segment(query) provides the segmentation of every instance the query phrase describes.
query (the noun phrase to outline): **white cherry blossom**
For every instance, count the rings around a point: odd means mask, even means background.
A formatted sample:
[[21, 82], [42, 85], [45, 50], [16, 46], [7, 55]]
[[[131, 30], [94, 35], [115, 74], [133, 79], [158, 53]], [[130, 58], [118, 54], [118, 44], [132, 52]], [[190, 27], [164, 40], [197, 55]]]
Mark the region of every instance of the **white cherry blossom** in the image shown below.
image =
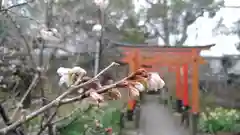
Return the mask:
[[157, 91], [159, 89], [163, 88], [165, 85], [165, 83], [162, 79], [158, 73], [153, 72], [149, 73], [148, 87], [150, 91], [151, 90]]
[[72, 73], [78, 74], [80, 78], [81, 78], [87, 74], [86, 70], [80, 67], [74, 67], [69, 71]]
[[133, 86], [141, 92], [145, 91], [145, 89], [144, 85], [139, 82], [135, 82], [137, 83]]
[[61, 36], [56, 28], [47, 28], [47, 26], [45, 25], [41, 25], [40, 28], [40, 35], [44, 40], [48, 41], [59, 42], [61, 40]]
[[57, 72], [60, 77], [59, 83], [60, 87], [61, 85], [65, 84], [68, 86], [66, 87], [70, 87], [74, 82], [73, 81], [73, 76], [76, 75], [81, 79], [82, 77], [86, 75], [87, 71], [80, 67], [67, 68], [61, 67], [59, 68], [58, 68]]
[[96, 92], [95, 91], [92, 91], [91, 93], [90, 91], [90, 95], [94, 100], [99, 101], [103, 101], [104, 99], [104, 97]]

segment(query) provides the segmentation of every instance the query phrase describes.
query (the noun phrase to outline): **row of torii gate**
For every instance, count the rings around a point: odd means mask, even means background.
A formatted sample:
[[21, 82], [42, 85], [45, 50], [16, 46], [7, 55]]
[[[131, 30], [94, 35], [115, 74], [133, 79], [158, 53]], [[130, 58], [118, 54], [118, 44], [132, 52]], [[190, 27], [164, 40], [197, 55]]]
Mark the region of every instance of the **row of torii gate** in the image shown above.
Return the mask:
[[[193, 115], [198, 114], [200, 110], [199, 99], [199, 65], [207, 62], [199, 55], [202, 50], [209, 50], [213, 45], [198, 46], [188, 47], [182, 47], [160, 46], [138, 45], [127, 45], [117, 44], [116, 46], [122, 50], [124, 56], [120, 61], [126, 63], [130, 66], [130, 71], [133, 72], [138, 69], [142, 67], [148, 67], [147, 70], [152, 72], [153, 71], [157, 72], [162, 67], [166, 67], [172, 72], [176, 73], [176, 96], [177, 100], [181, 100], [184, 106], [190, 107]], [[189, 92], [188, 87], [189, 73], [189, 69], [191, 69], [191, 90], [191, 95]]]

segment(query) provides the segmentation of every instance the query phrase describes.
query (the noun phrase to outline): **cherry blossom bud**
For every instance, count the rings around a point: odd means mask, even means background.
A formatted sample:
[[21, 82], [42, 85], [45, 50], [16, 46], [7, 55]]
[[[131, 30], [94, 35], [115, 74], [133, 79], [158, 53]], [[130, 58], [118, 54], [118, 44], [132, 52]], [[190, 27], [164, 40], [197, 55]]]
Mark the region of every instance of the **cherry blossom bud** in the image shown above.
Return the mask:
[[131, 96], [136, 97], [140, 95], [139, 91], [134, 87], [130, 85], [129, 88]]
[[112, 134], [112, 128], [105, 128], [105, 132], [109, 133], [107, 134]]
[[70, 70], [74, 73], [78, 73], [77, 74], [81, 75], [81, 77], [82, 77], [87, 74], [86, 70], [82, 69], [84, 68], [78, 67], [74, 67]]
[[116, 100], [121, 98], [121, 94], [118, 89], [114, 88], [110, 90], [109, 90], [107, 94], [108, 97], [112, 100]]
[[120, 83], [119, 83], [115, 86], [117, 87], [124, 88], [122, 87], [127, 87], [129, 85], [127, 81], [125, 81]]
[[95, 100], [98, 101], [100, 101], [100, 102], [104, 100], [103, 96], [94, 91], [90, 92], [90, 96]]
[[144, 85], [139, 82], [135, 82], [137, 83], [134, 85], [135, 88], [141, 92], [145, 91], [145, 89]]
[[99, 120], [95, 120], [95, 123], [96, 127], [100, 127], [101, 125]]

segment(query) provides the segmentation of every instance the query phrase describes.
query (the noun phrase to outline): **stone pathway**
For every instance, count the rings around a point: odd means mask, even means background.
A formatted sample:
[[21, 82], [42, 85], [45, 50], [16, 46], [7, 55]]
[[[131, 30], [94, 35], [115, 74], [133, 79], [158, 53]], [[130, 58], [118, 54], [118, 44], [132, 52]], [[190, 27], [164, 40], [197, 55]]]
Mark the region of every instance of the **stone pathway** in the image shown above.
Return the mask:
[[188, 135], [188, 134], [183, 127], [180, 127], [180, 123], [178, 120], [174, 119], [174, 116], [173, 115], [169, 110], [159, 103], [159, 100], [157, 96], [153, 95], [146, 95], [145, 99], [146, 101], [141, 107], [141, 114], [140, 133], [143, 135]]
[[[142, 105], [141, 106], [141, 111], [140, 128], [138, 132], [136, 131], [129, 131], [130, 134], [128, 135], [189, 135], [189, 133], [184, 128], [180, 126], [180, 124], [179, 120], [174, 119], [174, 117], [172, 113], [169, 110], [159, 103], [159, 100], [157, 96], [153, 95], [146, 95], [145, 98], [146, 102]], [[123, 135], [127, 135], [129, 134], [125, 134]]]

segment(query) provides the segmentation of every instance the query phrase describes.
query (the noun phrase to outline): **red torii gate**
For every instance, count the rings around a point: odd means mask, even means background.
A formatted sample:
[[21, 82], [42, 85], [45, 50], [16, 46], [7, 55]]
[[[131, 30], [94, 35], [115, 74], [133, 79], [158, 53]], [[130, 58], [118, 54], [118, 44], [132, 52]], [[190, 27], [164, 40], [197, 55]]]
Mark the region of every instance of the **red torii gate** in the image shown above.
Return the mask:
[[[205, 62], [203, 58], [199, 56], [200, 51], [210, 49], [213, 45], [186, 47], [159, 46], [150, 46], [146, 44], [140, 45], [128, 45], [116, 44], [116, 46], [123, 50], [124, 57], [121, 60], [121, 61], [129, 64], [131, 72], [132, 72], [143, 66], [149, 66], [148, 70], [151, 71], [157, 70], [160, 66], [165, 66], [170, 69], [174, 69], [176, 73], [176, 97], [181, 100], [182, 100], [184, 105], [186, 106], [190, 105], [194, 114], [199, 112], [199, 79], [198, 81], [199, 74], [198, 72], [199, 64], [204, 64]], [[192, 100], [191, 105], [189, 104], [188, 99], [188, 71], [190, 65], [192, 68], [192, 96], [191, 94]], [[181, 70], [183, 67], [183, 91], [181, 91]]]

